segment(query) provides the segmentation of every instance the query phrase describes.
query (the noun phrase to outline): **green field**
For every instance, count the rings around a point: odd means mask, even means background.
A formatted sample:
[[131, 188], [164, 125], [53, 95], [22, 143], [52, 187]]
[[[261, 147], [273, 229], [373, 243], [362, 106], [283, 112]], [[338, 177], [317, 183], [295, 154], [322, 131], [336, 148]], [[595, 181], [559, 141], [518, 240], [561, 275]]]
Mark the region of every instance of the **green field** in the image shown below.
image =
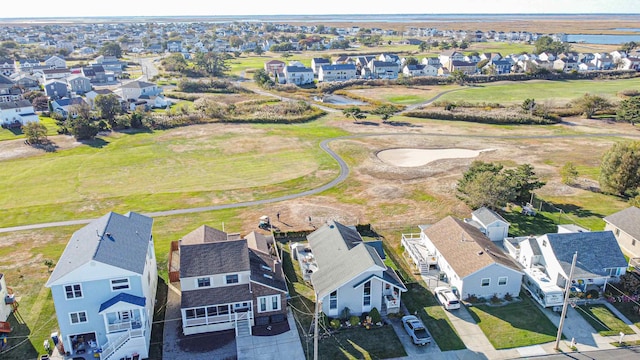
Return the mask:
[[478, 85], [444, 95], [438, 100], [457, 102], [463, 101], [472, 102], [486, 102], [506, 104], [511, 103], [520, 103], [528, 98], [533, 98], [540, 103], [546, 100], [551, 101], [556, 105], [562, 105], [587, 93], [595, 94], [615, 100], [617, 92], [627, 89], [640, 89], [640, 79], [623, 79], [621, 80], [569, 80], [559, 81], [533, 80], [521, 82], [501, 82]]
[[[25, 137], [21, 129], [17, 129], [9, 130], [11, 129], [0, 128], [0, 141], [17, 139]], [[40, 122], [47, 127], [47, 136], [57, 135], [57, 131], [58, 127], [56, 124], [55, 120], [49, 117], [40, 116]]]
[[[246, 132], [216, 132], [214, 127], [204, 126], [198, 131], [194, 127], [134, 134], [114, 133], [107, 137], [99, 137], [90, 144], [63, 151], [3, 162], [3, 171], [6, 175], [0, 179], [0, 206], [4, 211], [0, 226], [98, 216], [108, 211], [153, 211], [245, 201], [309, 189], [327, 182], [335, 175], [335, 163], [316, 144], [324, 137], [338, 132], [315, 125], [274, 128], [257, 126]], [[14, 184], [20, 184], [20, 190], [16, 192]], [[317, 176], [319, 170], [325, 175]]]

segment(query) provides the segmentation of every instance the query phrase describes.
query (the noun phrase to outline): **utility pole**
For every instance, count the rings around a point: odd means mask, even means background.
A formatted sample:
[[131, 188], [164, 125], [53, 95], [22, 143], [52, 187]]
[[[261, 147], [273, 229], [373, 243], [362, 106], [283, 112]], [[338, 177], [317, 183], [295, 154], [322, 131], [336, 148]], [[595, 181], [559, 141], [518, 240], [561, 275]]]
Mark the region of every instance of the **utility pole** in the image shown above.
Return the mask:
[[577, 254], [577, 250], [574, 254], [570, 271], [569, 278], [565, 286], [565, 294], [561, 316], [558, 328], [557, 336], [555, 345], [554, 349], [559, 351], [559, 344], [561, 339], [563, 327], [567, 309], [568, 302], [570, 294], [571, 283], [577, 258], [578, 252]]
[[318, 360], [318, 339], [319, 335], [318, 322], [319, 302], [318, 295], [316, 292], [316, 301], [314, 315], [314, 360]]

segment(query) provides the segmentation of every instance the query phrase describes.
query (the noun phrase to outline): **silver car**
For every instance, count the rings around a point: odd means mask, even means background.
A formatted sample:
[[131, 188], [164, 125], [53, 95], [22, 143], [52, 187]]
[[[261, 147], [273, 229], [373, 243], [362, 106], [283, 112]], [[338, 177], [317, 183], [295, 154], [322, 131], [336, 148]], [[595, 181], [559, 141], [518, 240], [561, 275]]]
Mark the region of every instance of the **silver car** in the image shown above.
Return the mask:
[[419, 318], [413, 315], [409, 315], [402, 318], [402, 322], [405, 330], [409, 335], [412, 339], [412, 342], [417, 345], [427, 345], [431, 343], [432, 338], [428, 331], [422, 322]]

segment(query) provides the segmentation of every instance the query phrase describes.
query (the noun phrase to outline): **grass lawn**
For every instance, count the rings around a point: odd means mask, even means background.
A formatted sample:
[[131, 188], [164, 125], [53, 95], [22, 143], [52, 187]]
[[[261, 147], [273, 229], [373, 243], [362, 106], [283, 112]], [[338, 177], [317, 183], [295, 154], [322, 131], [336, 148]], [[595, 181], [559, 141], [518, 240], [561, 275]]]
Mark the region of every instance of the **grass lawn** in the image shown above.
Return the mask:
[[441, 350], [445, 351], [465, 349], [466, 347], [448, 318], [444, 310], [424, 284], [420, 282], [408, 286], [408, 291], [402, 294], [401, 298], [410, 313], [417, 313], [429, 330], [433, 338]]
[[523, 301], [502, 306], [497, 307], [485, 305], [468, 307], [468, 309], [478, 324], [493, 346], [497, 349], [505, 349], [546, 343], [555, 340], [557, 332], [556, 328], [540, 310], [534, 305], [530, 299], [524, 297]]
[[586, 321], [602, 336], [613, 336], [617, 335], [621, 332], [625, 334], [635, 334], [635, 332], [627, 325], [610, 311], [605, 305], [599, 304], [593, 305], [582, 305], [576, 306], [576, 311], [583, 316]]
[[477, 102], [498, 102], [502, 104], [519, 104], [527, 98], [533, 98], [540, 103], [546, 100], [553, 101], [555, 105], [562, 105], [587, 93], [596, 94], [611, 99], [615, 101], [617, 92], [627, 89], [637, 89], [638, 85], [637, 79], [622, 79], [618, 80], [566, 80], [560, 81], [534, 80], [518, 82], [502, 82], [483, 84], [447, 94], [442, 96], [439, 100]]
[[[403, 346], [391, 326], [370, 329], [358, 328], [341, 330], [331, 336], [320, 339], [319, 344], [319, 359], [374, 359], [393, 358], [406, 356]], [[287, 244], [284, 244], [283, 267], [287, 281], [291, 298], [290, 303], [298, 325], [298, 331], [301, 337], [303, 348], [307, 358], [313, 358], [313, 337], [308, 335], [313, 318], [312, 314], [315, 306], [315, 297], [312, 287], [303, 281], [298, 263], [292, 261]]]
[[[134, 133], [113, 133], [107, 137], [99, 137], [90, 144], [33, 157], [3, 161], [3, 172], [8, 175], [0, 178], [0, 206], [4, 211], [0, 226], [9, 226], [27, 223], [53, 221], [74, 218], [99, 216], [110, 210], [119, 211], [153, 211], [245, 201], [309, 189], [327, 182], [335, 176], [337, 164], [316, 145], [319, 140], [340, 133], [317, 125], [283, 126], [250, 126], [235, 132], [226, 131], [223, 125], [205, 125], [161, 131]], [[15, 191], [13, 184], [21, 184], [20, 191]]]
[[632, 302], [616, 302], [611, 304], [617, 309], [632, 322], [636, 325], [640, 327], [640, 313], [636, 310], [634, 310], [634, 306], [638, 306]]
[[[17, 139], [25, 137], [21, 129], [11, 129], [0, 128], [0, 141]], [[57, 135], [57, 131], [58, 127], [56, 124], [55, 120], [50, 117], [40, 116], [39, 118], [41, 123], [47, 128], [47, 136]]]

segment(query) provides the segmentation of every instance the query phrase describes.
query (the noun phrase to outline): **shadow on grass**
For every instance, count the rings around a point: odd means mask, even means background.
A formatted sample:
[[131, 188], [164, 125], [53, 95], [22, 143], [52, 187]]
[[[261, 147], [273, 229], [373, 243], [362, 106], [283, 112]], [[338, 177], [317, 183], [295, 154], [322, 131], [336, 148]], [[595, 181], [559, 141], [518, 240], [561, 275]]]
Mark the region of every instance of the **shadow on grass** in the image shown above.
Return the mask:
[[322, 340], [319, 345], [319, 359], [375, 359], [398, 358], [403, 357], [407, 355], [401, 343], [391, 325], [384, 326], [370, 329], [358, 328], [341, 330]]
[[144, 127], [146, 128], [136, 128], [122, 129], [117, 131], [117, 132], [128, 135], [132, 135], [144, 133], [151, 133], [155, 132], [151, 129], [149, 128]]
[[399, 121], [387, 121], [383, 123], [392, 126], [402, 127], [400, 126], [409, 127], [422, 127], [422, 125], [417, 125], [409, 122]]
[[35, 359], [39, 355], [37, 351], [29, 340], [29, 336], [32, 336], [32, 331], [23, 320], [19, 311], [16, 313], [12, 313], [6, 321], [10, 323], [12, 330], [7, 336], [7, 344], [3, 351], [0, 351], [0, 358], [4, 360], [12, 360]]
[[105, 140], [101, 138], [95, 138], [91, 140], [83, 140], [82, 143], [91, 147], [96, 148], [102, 148], [108, 145], [110, 143]]
[[358, 121], [353, 123], [360, 125], [376, 126], [380, 126], [380, 124], [376, 122], [368, 121]]
[[23, 132], [22, 127], [8, 127], [7, 129], [11, 132], [16, 136], [21, 135], [23, 135]]
[[555, 233], [557, 230], [557, 224], [551, 219], [539, 214], [535, 216], [528, 216], [516, 211], [501, 213], [506, 220], [510, 223], [509, 234], [511, 236], [520, 236], [537, 235], [551, 233]]
[[567, 204], [549, 203], [555, 207], [561, 209], [566, 213], [582, 218], [593, 217], [603, 218], [604, 215], [597, 213], [591, 211], [581, 207], [574, 204]]
[[158, 277], [158, 282], [156, 296], [156, 302], [153, 319], [149, 353], [149, 359], [155, 359], [162, 360], [163, 349], [164, 323], [168, 291], [168, 287], [164, 279]]

